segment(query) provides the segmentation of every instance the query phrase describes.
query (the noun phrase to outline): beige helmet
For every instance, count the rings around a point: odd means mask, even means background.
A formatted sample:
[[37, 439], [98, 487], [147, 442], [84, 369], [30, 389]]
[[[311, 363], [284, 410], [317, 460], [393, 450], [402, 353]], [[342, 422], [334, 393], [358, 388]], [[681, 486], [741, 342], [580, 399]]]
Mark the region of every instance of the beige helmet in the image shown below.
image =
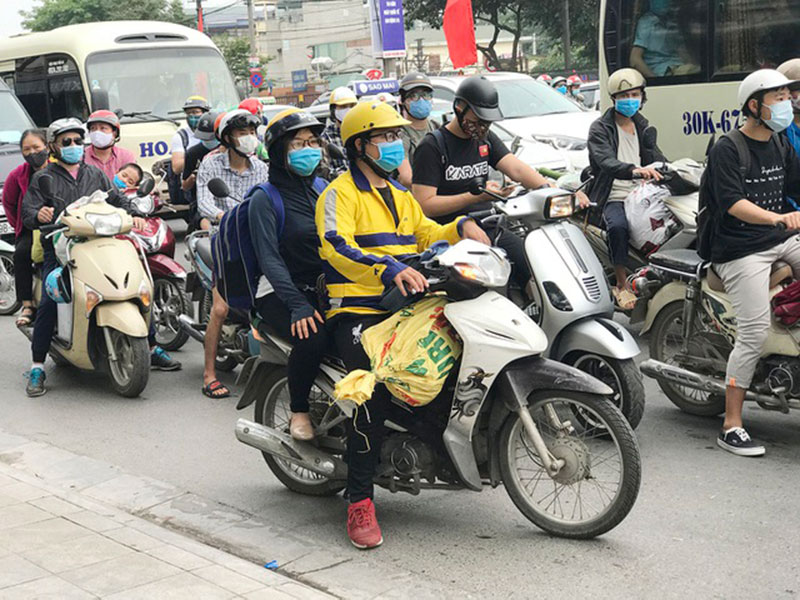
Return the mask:
[[795, 58], [786, 61], [777, 67], [777, 71], [784, 75], [788, 79], [796, 82], [790, 86], [790, 89], [795, 90], [800, 88], [800, 58]]
[[639, 88], [643, 90], [646, 86], [646, 81], [643, 75], [638, 71], [632, 68], [622, 68], [612, 73], [609, 77], [607, 87], [609, 93], [612, 97], [617, 94]]
[[329, 105], [331, 106], [352, 105], [357, 103], [357, 98], [354, 92], [348, 87], [343, 86], [334, 89], [331, 93], [329, 99]]

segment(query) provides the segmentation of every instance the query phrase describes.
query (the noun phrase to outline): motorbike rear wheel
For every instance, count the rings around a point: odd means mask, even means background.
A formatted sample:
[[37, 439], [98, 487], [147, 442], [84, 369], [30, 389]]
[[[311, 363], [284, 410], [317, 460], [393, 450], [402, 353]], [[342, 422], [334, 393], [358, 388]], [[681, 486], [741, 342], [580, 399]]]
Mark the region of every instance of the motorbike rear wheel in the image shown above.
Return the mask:
[[156, 343], [165, 350], [172, 351], [179, 349], [186, 343], [189, 337], [180, 324], [178, 318], [181, 314], [190, 315], [192, 310], [191, 301], [183, 290], [181, 280], [160, 277], [154, 279], [153, 303], [156, 332]]
[[[254, 420], [259, 424], [289, 433], [290, 406], [288, 384], [288, 370], [284, 367], [276, 367], [269, 376], [263, 386], [264, 395], [256, 401]], [[345, 481], [333, 480], [266, 453], [261, 454], [270, 469], [283, 485], [294, 492], [314, 496], [334, 496], [345, 488]], [[316, 427], [329, 406], [329, 398], [320, 390], [313, 387], [309, 398], [311, 421]]]
[[134, 338], [114, 329], [109, 329], [110, 338], [118, 361], [108, 360], [109, 373], [112, 387], [116, 393], [129, 398], [138, 397], [145, 388], [148, 382], [150, 370], [150, 351], [147, 338]]
[[[664, 307], [659, 313], [652, 328], [650, 340], [650, 356], [654, 359], [669, 364], [677, 364], [673, 357], [680, 349], [683, 336], [683, 301], [675, 301]], [[725, 411], [725, 401], [724, 396], [657, 380], [658, 385], [671, 402], [684, 412], [698, 416], [717, 416]], [[696, 344], [702, 344], [703, 336], [694, 336], [689, 348]]]
[[19, 309], [22, 303], [17, 300], [14, 274], [15, 272], [12, 252], [2, 252], [0, 255], [0, 315], [4, 316], [15, 314]]
[[[554, 477], [549, 475], [533, 445], [518, 414], [510, 414], [501, 431], [498, 455], [503, 482], [511, 499], [524, 516], [546, 532], [556, 536], [578, 539], [590, 539], [613, 529], [627, 516], [637, 498], [641, 479], [641, 459], [633, 431], [624, 416], [608, 399], [579, 392], [548, 391], [537, 393], [531, 397], [528, 409], [550, 453], [555, 457], [564, 460], [565, 464]], [[578, 413], [591, 416], [585, 423], [574, 417]]]

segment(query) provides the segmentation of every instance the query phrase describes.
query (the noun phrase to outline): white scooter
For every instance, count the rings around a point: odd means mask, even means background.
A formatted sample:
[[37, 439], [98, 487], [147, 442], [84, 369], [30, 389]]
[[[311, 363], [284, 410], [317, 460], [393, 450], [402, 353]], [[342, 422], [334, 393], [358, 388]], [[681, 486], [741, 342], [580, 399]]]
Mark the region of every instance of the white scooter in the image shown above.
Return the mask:
[[[528, 519], [549, 533], [572, 538], [590, 538], [611, 530], [625, 518], [636, 499], [640, 481], [640, 456], [632, 428], [608, 398], [612, 389], [577, 369], [544, 358], [548, 344], [545, 334], [520, 308], [494, 290], [505, 287], [511, 269], [502, 252], [467, 239], [443, 251], [423, 258], [418, 268], [428, 279], [431, 293], [445, 294], [449, 301], [443, 312], [463, 341], [463, 353], [434, 402], [414, 410], [398, 400], [386, 422], [387, 430], [374, 483], [390, 490], [417, 494], [423, 489], [467, 489], [479, 492], [484, 485], [503, 485], [516, 506]], [[291, 347], [262, 324], [258, 328], [261, 339], [261, 355], [247, 360], [240, 376], [247, 381], [238, 409], [255, 402], [255, 422], [240, 418], [235, 430], [239, 441], [261, 450], [270, 469], [286, 487], [299, 493], [319, 496], [336, 494], [346, 486], [346, 422], [353, 409], [349, 403], [332, 401], [334, 385], [347, 374], [342, 364], [332, 357], [323, 363], [310, 398], [315, 441], [299, 442], [288, 435], [289, 403], [286, 363]]]
[[17, 300], [14, 274], [14, 247], [0, 238], [0, 315], [10, 315], [15, 313], [19, 308], [21, 304]]

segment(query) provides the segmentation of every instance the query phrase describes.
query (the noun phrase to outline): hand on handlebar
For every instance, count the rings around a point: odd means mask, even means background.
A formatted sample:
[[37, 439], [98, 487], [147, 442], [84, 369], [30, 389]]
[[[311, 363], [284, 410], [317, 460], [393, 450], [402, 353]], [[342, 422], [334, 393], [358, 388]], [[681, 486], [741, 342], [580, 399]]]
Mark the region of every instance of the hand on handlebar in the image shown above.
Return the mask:
[[590, 206], [590, 200], [585, 193], [581, 191], [577, 191], [575, 195], [579, 205], [582, 210]]
[[793, 211], [788, 213], [779, 215], [775, 222], [775, 226], [783, 226], [782, 228], [789, 230], [796, 230], [800, 229], [800, 212], [796, 211]]
[[54, 210], [52, 207], [44, 206], [38, 211], [37, 218], [40, 223], [46, 224], [51, 222], [53, 218], [54, 214]]
[[410, 267], [407, 267], [394, 277], [393, 281], [403, 296], [407, 296], [409, 292], [413, 294], [421, 292], [428, 288], [428, 283], [425, 277], [416, 270]]
[[632, 172], [633, 175], [646, 181], [653, 179], [656, 181], [659, 181], [663, 179], [663, 174], [656, 169], [651, 167], [642, 167], [638, 168], [635, 168]]
[[319, 332], [315, 321], [315, 318], [320, 324], [324, 323], [323, 319], [316, 309], [311, 317], [307, 317], [291, 323], [290, 330], [292, 335], [300, 339], [305, 339], [310, 338], [311, 334], [309, 332], [310, 329], [313, 333]]
[[462, 239], [470, 239], [491, 247], [491, 241], [482, 228], [473, 220], [466, 220], [462, 226]]

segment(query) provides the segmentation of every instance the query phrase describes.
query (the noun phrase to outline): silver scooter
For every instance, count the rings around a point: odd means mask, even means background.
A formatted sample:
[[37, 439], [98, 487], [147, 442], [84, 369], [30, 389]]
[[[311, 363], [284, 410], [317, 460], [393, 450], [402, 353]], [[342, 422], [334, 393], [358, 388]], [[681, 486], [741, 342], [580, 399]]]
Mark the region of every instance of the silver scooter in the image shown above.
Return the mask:
[[507, 199], [493, 193], [475, 182], [473, 193], [485, 192], [496, 199], [492, 209], [470, 214], [483, 221], [499, 220], [497, 230], [506, 229], [524, 238], [526, 255], [532, 276], [525, 290], [509, 290], [510, 297], [541, 327], [550, 343], [545, 356], [578, 368], [601, 380], [614, 390], [614, 401], [635, 429], [644, 412], [645, 395], [642, 377], [633, 359], [641, 352], [639, 346], [628, 330], [613, 321], [614, 305], [601, 264], [581, 229], [568, 220], [576, 211], [574, 193], [559, 188], [545, 188], [531, 191], [525, 190]]

